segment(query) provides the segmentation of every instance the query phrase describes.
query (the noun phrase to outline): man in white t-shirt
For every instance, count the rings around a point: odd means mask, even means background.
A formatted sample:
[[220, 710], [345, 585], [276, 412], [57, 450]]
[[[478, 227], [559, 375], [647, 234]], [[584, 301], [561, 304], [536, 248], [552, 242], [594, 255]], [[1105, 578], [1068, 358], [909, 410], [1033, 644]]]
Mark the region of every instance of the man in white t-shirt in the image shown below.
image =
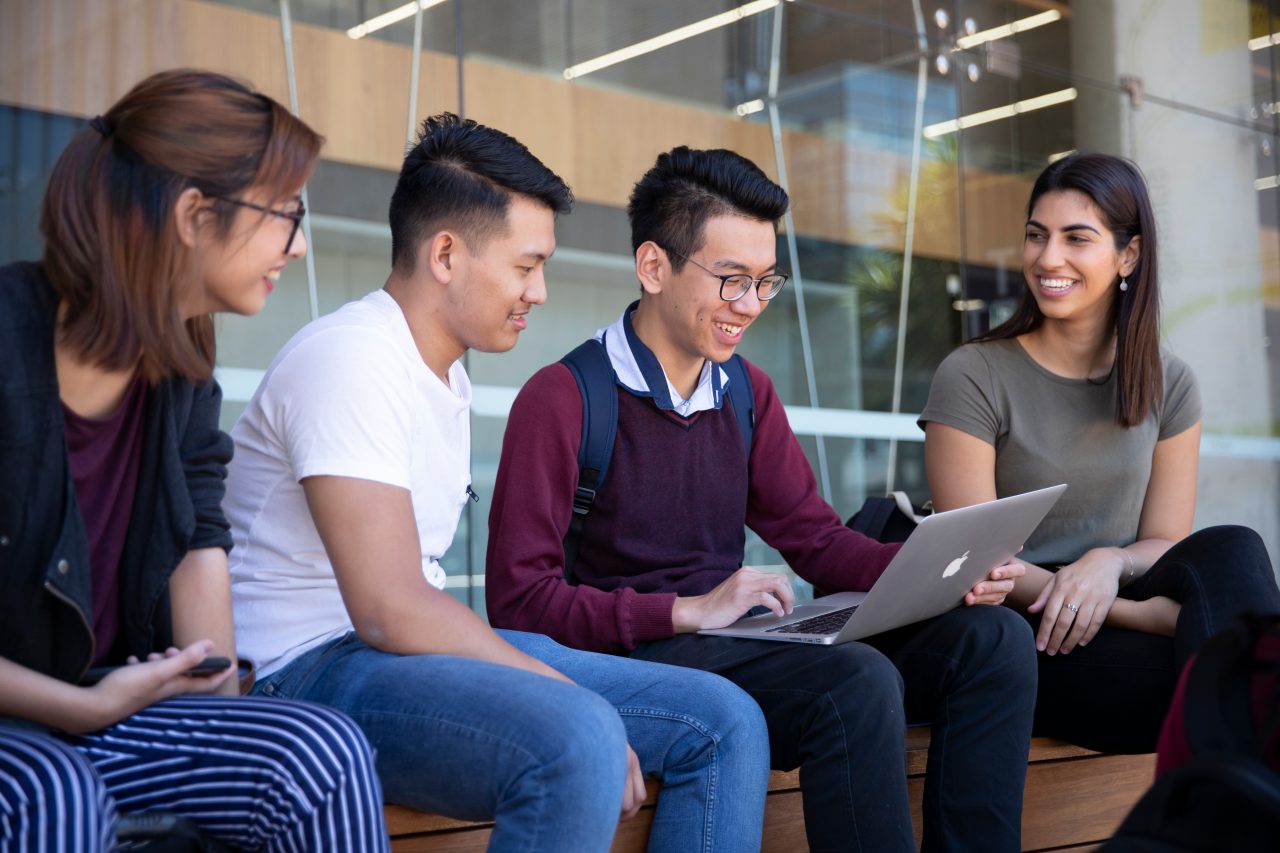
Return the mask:
[[256, 693], [321, 702], [350, 713], [374, 744], [386, 798], [392, 802], [463, 818], [497, 820], [490, 849], [607, 850], [618, 818], [632, 815], [645, 795], [642, 774], [663, 779], [649, 850], [757, 850], [768, 771], [768, 741], [756, 702], [724, 679], [698, 671], [570, 650], [539, 635], [492, 629], [445, 591], [439, 559], [449, 545], [470, 490], [469, 381], [459, 359], [468, 348], [495, 353], [512, 349], [532, 307], [547, 297], [542, 268], [555, 248], [554, 218], [572, 206], [570, 189], [519, 142], [494, 129], [444, 114], [427, 120], [406, 159], [392, 199], [393, 269], [383, 288], [303, 328], [280, 352], [232, 433], [236, 446], [225, 503], [236, 546], [230, 557], [238, 648], [260, 664]]

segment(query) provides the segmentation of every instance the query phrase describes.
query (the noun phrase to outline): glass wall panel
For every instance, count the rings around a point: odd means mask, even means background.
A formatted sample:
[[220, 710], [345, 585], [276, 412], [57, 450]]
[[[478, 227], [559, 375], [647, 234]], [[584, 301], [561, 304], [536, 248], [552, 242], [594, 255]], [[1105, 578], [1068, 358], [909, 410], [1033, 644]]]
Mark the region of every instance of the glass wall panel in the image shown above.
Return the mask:
[[[924, 404], [934, 368], [951, 349], [1008, 316], [1024, 287], [1020, 264], [1025, 200], [1034, 176], [1051, 160], [1073, 150], [1099, 150], [1132, 157], [1150, 179], [1160, 225], [1165, 342], [1197, 371], [1206, 398], [1197, 526], [1233, 520], [1259, 528], [1274, 554], [1280, 554], [1280, 153], [1275, 150], [1280, 119], [1280, 0], [796, 0], [437, 0], [424, 9], [415, 120], [449, 109], [512, 132], [573, 185], [580, 205], [557, 225], [559, 248], [548, 268], [549, 302], [536, 310], [515, 354], [468, 356], [475, 393], [472, 472], [478, 494], [445, 561], [453, 592], [481, 610], [488, 508], [508, 405], [527, 376], [612, 320], [637, 293], [624, 208], [631, 185], [660, 152], [678, 144], [737, 149], [778, 178], [780, 150], [795, 216], [778, 241], [779, 261], [796, 278], [748, 333], [741, 351], [772, 375], [822, 488], [843, 517], [892, 484], [920, 502], [928, 497], [916, 414]], [[130, 0], [108, 5], [50, 0], [41, 4], [0, 3], [0, 262], [39, 255], [35, 213], [49, 168], [70, 134], [148, 72], [180, 65], [212, 67], [242, 76], [284, 102], [289, 98], [279, 1]], [[390, 265], [386, 209], [408, 132], [414, 17], [401, 0], [289, 0], [300, 114], [328, 137], [324, 160], [309, 188], [315, 304], [323, 314], [382, 285]], [[261, 316], [219, 318], [219, 375], [226, 391], [223, 425], [233, 424], [277, 349], [313, 315], [306, 264], [294, 263]], [[775, 566], [781, 558], [752, 536], [746, 561]], [[377, 27], [379, 16], [407, 8], [398, 21]]]

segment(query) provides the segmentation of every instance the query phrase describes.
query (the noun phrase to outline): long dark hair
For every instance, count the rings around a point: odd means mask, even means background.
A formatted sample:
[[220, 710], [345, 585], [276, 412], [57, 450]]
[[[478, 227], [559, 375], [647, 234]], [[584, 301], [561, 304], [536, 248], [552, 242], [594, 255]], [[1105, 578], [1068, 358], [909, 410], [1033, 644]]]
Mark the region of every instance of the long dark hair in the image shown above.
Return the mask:
[[[1087, 195], [1097, 207], [1107, 228], [1113, 232], [1117, 251], [1123, 250], [1135, 236], [1140, 237], [1138, 261], [1127, 278], [1128, 287], [1113, 303], [1110, 320], [1116, 334], [1115, 372], [1117, 380], [1116, 422], [1127, 428], [1141, 424], [1162, 401], [1163, 381], [1159, 345], [1159, 302], [1157, 268], [1157, 236], [1154, 215], [1144, 178], [1136, 165], [1126, 159], [1104, 154], [1085, 153], [1068, 156], [1048, 166], [1035, 181], [1027, 207], [1029, 219], [1039, 198], [1052, 191], [1075, 190]], [[1029, 289], [1024, 289], [1020, 304], [1008, 321], [978, 337], [973, 342], [1009, 339], [1036, 330], [1045, 319]]]
[[[214, 331], [208, 314], [184, 320], [179, 308], [197, 286], [198, 257], [180, 241], [172, 210], [181, 193], [192, 186], [207, 196], [234, 197], [252, 187], [264, 188], [276, 200], [305, 183], [318, 161], [322, 138], [275, 101], [224, 75], [180, 68], [147, 77], [73, 138], [56, 163], [41, 206], [40, 229], [44, 239], [43, 268], [64, 307], [58, 339], [84, 360], [109, 370], [124, 370], [136, 364], [150, 382], [177, 375], [194, 381], [209, 379], [214, 361]], [[238, 207], [216, 200], [212, 210], [217, 235], [228, 236]]]

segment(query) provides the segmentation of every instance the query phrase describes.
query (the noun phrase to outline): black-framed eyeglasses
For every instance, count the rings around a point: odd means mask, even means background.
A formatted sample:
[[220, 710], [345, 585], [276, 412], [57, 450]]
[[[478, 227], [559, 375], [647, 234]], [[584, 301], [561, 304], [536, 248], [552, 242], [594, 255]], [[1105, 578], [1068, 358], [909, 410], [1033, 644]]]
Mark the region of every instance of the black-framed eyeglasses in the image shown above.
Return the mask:
[[662, 247], [665, 251], [693, 264], [710, 275], [720, 280], [720, 299], [731, 302], [741, 299], [754, 284], [758, 299], [762, 301], [767, 301], [775, 297], [780, 293], [788, 279], [788, 275], [781, 273], [766, 275], [757, 279], [747, 274], [720, 275], [716, 273], [690, 258], [669, 248]]
[[267, 207], [235, 198], [214, 195], [210, 197], [235, 205], [251, 209], [290, 221], [293, 223], [284, 251], [286, 255], [290, 252], [294, 240], [301, 226], [302, 221], [306, 214], [305, 206], [299, 200], [297, 208], [290, 210], [281, 210]]

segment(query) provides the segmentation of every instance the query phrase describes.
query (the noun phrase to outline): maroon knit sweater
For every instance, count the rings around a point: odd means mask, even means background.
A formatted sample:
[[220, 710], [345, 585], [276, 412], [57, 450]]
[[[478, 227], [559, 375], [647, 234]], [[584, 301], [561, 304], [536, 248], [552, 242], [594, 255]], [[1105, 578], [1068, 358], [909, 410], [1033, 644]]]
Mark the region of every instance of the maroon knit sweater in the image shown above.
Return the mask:
[[745, 523], [779, 551], [798, 574], [826, 591], [867, 590], [901, 546], [880, 544], [845, 527], [836, 512], [818, 495], [815, 479], [768, 376], [748, 362], [755, 397], [756, 421], [750, 464], [743, 466], [743, 441], [729, 406], [682, 418], [620, 387], [618, 429], [608, 475], [585, 526], [574, 568], [578, 586], [563, 581], [563, 545], [578, 477], [577, 455], [581, 437], [582, 401], [571, 372], [559, 362], [539, 370], [520, 391], [508, 420], [490, 516], [486, 577], [487, 612], [493, 626], [543, 633], [571, 647], [602, 651], [628, 651], [639, 643], [673, 636], [672, 609], [676, 595], [697, 595], [711, 590], [742, 565]]

